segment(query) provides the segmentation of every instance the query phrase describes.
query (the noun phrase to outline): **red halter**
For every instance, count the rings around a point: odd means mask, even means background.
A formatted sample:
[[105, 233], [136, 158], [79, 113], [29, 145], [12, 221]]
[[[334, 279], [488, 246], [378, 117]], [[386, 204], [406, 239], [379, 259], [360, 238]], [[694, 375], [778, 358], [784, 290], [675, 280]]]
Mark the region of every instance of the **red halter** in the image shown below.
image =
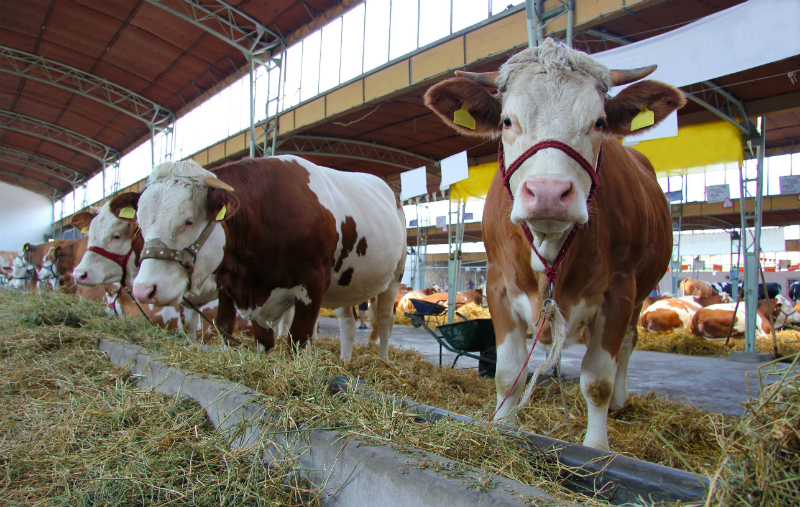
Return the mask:
[[122, 269], [122, 275], [120, 292], [126, 285], [127, 273], [127, 263], [131, 255], [135, 250], [135, 264], [138, 268], [140, 264], [140, 254], [143, 244], [143, 238], [140, 231], [138, 231], [132, 242], [130, 250], [124, 255], [113, 253], [99, 247], [89, 247], [87, 250], [98, 254], [118, 264]]
[[[503, 184], [507, 190], [512, 202], [514, 201], [514, 195], [510, 188], [510, 179], [516, 170], [528, 159], [543, 149], [552, 148], [559, 149], [578, 163], [588, 174], [592, 181], [590, 191], [587, 198], [587, 205], [590, 203], [599, 185], [599, 173], [602, 155], [602, 144], [599, 152], [596, 168], [591, 165], [580, 153], [565, 143], [555, 140], [547, 140], [538, 142], [527, 150], [515, 160], [514, 160], [506, 170], [503, 143], [499, 140], [498, 156], [499, 168], [502, 178]], [[555, 282], [558, 269], [578, 230], [578, 224], [574, 225], [551, 266], [539, 253], [533, 245], [533, 236], [526, 222], [522, 222], [520, 225], [531, 248], [545, 268], [545, 273], [552, 290], [552, 286]]]

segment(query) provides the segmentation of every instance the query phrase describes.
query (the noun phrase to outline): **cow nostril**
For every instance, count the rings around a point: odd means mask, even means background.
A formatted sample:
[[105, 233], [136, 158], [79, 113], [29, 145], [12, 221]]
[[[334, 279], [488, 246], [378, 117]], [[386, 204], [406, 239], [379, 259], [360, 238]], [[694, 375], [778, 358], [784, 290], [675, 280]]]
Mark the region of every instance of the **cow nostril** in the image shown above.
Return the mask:
[[154, 285], [152, 291], [148, 294], [148, 298], [149, 300], [153, 300], [155, 297], [157, 291], [157, 287], [158, 286]]
[[570, 182], [567, 187], [561, 195], [560, 198], [561, 201], [565, 201], [570, 200], [574, 192], [574, 188], [571, 182]]
[[85, 273], [80, 274], [79, 279], [81, 279], [82, 280], [87, 278], [88, 277], [88, 273], [84, 272]]

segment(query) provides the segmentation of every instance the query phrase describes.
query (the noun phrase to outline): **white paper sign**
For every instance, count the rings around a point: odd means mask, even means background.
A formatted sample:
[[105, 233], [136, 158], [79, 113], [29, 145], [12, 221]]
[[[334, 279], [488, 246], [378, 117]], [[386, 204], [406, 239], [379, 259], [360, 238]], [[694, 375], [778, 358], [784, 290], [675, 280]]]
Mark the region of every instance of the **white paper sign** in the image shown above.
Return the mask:
[[677, 112], [674, 112], [669, 115], [660, 123], [656, 126], [649, 129], [638, 135], [635, 131], [630, 137], [623, 138], [623, 146], [634, 146], [640, 142], [650, 140], [669, 137], [676, 137], [678, 134], [678, 119]]
[[779, 178], [780, 186], [780, 194], [800, 194], [800, 175], [791, 175], [789, 176], [782, 176]]
[[710, 203], [718, 203], [730, 198], [730, 188], [729, 184], [718, 185], [706, 186], [706, 200]]
[[448, 189], [450, 185], [459, 181], [469, 178], [469, 173], [466, 150], [441, 161], [441, 168], [442, 180], [440, 186], [441, 191]]
[[423, 195], [427, 193], [427, 180], [426, 167], [421, 167], [416, 169], [404, 172], [400, 174], [401, 182], [401, 193], [400, 200], [404, 201], [413, 197]]
[[445, 228], [447, 224], [447, 217], [445, 216], [437, 216], [436, 219], [436, 227], [439, 228]]

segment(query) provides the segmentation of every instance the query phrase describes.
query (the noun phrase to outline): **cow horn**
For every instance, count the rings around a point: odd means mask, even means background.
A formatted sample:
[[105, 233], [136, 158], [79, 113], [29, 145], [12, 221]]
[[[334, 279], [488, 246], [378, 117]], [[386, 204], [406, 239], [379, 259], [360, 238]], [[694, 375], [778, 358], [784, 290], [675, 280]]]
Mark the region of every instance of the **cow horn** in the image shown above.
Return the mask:
[[469, 79], [483, 86], [487, 87], [496, 88], [496, 81], [499, 75], [499, 72], [476, 73], [464, 71], [456, 71], [455, 73], [456, 77], [461, 77]]
[[89, 206], [89, 212], [95, 215], [99, 214], [101, 207], [93, 206]]
[[646, 77], [651, 74], [657, 69], [657, 65], [652, 65], [635, 69], [617, 70], [615, 69], [610, 71], [610, 75], [612, 83], [615, 86], [623, 85], [637, 81]]
[[205, 185], [210, 188], [217, 188], [226, 190], [232, 192], [234, 191], [234, 188], [214, 176], [209, 175], [205, 177], [204, 182]]

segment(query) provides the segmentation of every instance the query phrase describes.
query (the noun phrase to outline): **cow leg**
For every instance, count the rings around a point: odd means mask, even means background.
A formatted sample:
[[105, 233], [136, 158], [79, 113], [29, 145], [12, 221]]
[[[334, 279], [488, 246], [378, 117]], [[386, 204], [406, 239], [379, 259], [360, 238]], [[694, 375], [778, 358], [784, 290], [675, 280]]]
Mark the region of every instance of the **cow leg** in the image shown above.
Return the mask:
[[621, 408], [625, 405], [628, 396], [627, 379], [627, 374], [629, 361], [638, 338], [638, 330], [635, 317], [639, 313], [634, 311], [634, 322], [632, 322], [624, 336], [622, 345], [620, 349], [613, 391], [609, 407], [611, 411]]
[[[527, 357], [526, 340], [528, 326], [524, 319], [513, 310], [505, 287], [488, 285], [487, 290], [487, 297], [489, 304], [496, 336], [497, 360], [495, 380], [497, 397], [497, 412], [493, 419], [497, 420], [506, 418], [505, 424], [516, 426], [516, 416], [513, 411], [524, 389], [527, 377], [523, 374], [514, 386], [515, 379], [524, 366]], [[497, 273], [486, 277], [490, 280], [502, 280], [501, 274]], [[503, 400], [513, 385], [513, 389], [504, 403]]]
[[[614, 388], [614, 383], [617, 371], [617, 359], [619, 351], [616, 358], [606, 348], [609, 344], [620, 343], [624, 340], [631, 322], [631, 318], [623, 320], [621, 325], [617, 320], [611, 319], [607, 320], [600, 316], [591, 330], [591, 339], [582, 363], [580, 378], [581, 390], [587, 403], [588, 423], [583, 445], [603, 450], [608, 450], [607, 421], [609, 406]], [[606, 301], [603, 308], [614, 308], [617, 313], [621, 311], [620, 306]], [[633, 308], [629, 312], [624, 312], [630, 316], [633, 312]]]
[[258, 352], [267, 352], [273, 348], [275, 344], [275, 333], [273, 329], [263, 327], [256, 321], [252, 319], [251, 325]]
[[198, 313], [191, 309], [181, 306], [182, 328], [187, 338], [191, 340], [198, 340], [198, 327], [199, 327], [201, 334], [203, 329], [202, 323], [199, 323], [200, 318]]
[[311, 337], [312, 337], [321, 306], [322, 296], [325, 290], [321, 289], [313, 290], [313, 287], [307, 287], [307, 297], [295, 299], [294, 303], [295, 311], [293, 320], [290, 329], [290, 344], [293, 346], [304, 347]]
[[338, 308], [335, 311], [338, 320], [340, 335], [340, 357], [343, 359], [348, 359], [352, 356], [353, 346], [355, 338], [355, 333], [356, 319], [352, 311], [352, 307], [347, 306]]
[[390, 284], [387, 290], [381, 293], [377, 297], [377, 301], [373, 304], [375, 311], [371, 313], [371, 320], [373, 317], [377, 320], [372, 324], [373, 330], [370, 337], [370, 342], [374, 341], [373, 337], [377, 326], [377, 333], [380, 339], [379, 357], [383, 359], [387, 359], [389, 339], [393, 331], [394, 319], [394, 312], [393, 312], [397, 291], [399, 287], [399, 281]]

